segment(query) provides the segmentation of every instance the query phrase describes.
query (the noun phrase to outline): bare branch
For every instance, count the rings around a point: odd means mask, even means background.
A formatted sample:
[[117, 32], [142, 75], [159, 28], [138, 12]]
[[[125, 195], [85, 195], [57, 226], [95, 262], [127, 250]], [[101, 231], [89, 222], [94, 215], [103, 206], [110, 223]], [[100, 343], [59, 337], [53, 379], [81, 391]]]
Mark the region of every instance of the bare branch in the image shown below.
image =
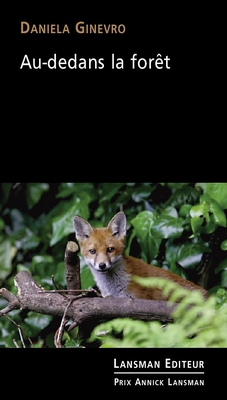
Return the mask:
[[20, 326], [18, 326], [18, 329], [20, 338], [23, 348], [26, 348], [22, 334], [22, 331]]
[[78, 256], [79, 247], [78, 246], [75, 242], [71, 241], [70, 240], [67, 244], [65, 254], [65, 263], [66, 275], [67, 289], [72, 290], [79, 290], [81, 289], [80, 268], [80, 260]]
[[15, 189], [22, 183], [16, 183], [13, 185], [13, 189]]
[[9, 303], [5, 308], [0, 311], [0, 317], [5, 314], [6, 314], [11, 311], [19, 308], [19, 303], [17, 297], [10, 292], [6, 289], [5, 288], [1, 288], [0, 291], [0, 295], [8, 301]]
[[[82, 290], [80, 276], [80, 260], [78, 256], [78, 245], [74, 242], [68, 242], [66, 247], [65, 256], [65, 262], [67, 289], [63, 290], [45, 290], [38, 285], [28, 271], [22, 271], [17, 274], [14, 279], [14, 283], [18, 290], [16, 297], [6, 289], [2, 288], [0, 293], [9, 303], [5, 309], [0, 312], [0, 316], [5, 314], [13, 309], [25, 309], [39, 313], [58, 317], [62, 317], [61, 323], [59, 329], [55, 332], [54, 343], [57, 348], [62, 348], [62, 338], [66, 324], [70, 319], [72, 322], [68, 329], [68, 332], [78, 325], [78, 337], [84, 339], [88, 336], [92, 328], [101, 320], [107, 320], [126, 317], [148, 321], [157, 320], [163, 323], [172, 322], [171, 314], [177, 305], [171, 305], [164, 301], [141, 300], [143, 299], [133, 300], [129, 298], [117, 298], [109, 297], [105, 298], [99, 297], [86, 297], [84, 294], [91, 291], [95, 291], [94, 289]], [[24, 346], [21, 329], [18, 325], [22, 345]], [[53, 282], [56, 287], [53, 277], [52, 278]], [[74, 295], [78, 292], [82, 294]]]
[[[9, 320], [18, 328], [19, 334], [23, 347], [25, 348], [27, 346], [25, 346], [23, 338], [22, 333], [26, 336], [32, 346], [33, 344], [30, 338], [26, 333], [21, 327], [21, 326], [17, 324], [14, 320], [9, 317], [8, 315], [4, 314], [5, 317]], [[20, 346], [15, 346], [18, 347]]]
[[51, 277], [51, 279], [53, 284], [56, 290], [58, 290], [58, 288], [55, 281], [54, 276], [53, 274]]
[[164, 301], [142, 300], [133, 300], [126, 298], [90, 298], [84, 297], [73, 300], [67, 309], [69, 297], [64, 297], [57, 293], [53, 294], [40, 289], [40, 286], [36, 283], [31, 275], [26, 271], [21, 271], [16, 275], [14, 280], [15, 284], [18, 289], [17, 298], [18, 303], [18, 308], [26, 309], [43, 314], [62, 317], [67, 308], [66, 317], [78, 325], [86, 321], [92, 321], [102, 319], [111, 319], [119, 317], [130, 317], [135, 319], [148, 320], [157, 320], [163, 323], [172, 321], [171, 314], [177, 305], [170, 305]]
[[13, 339], [13, 342], [16, 348], [19, 348], [19, 346], [16, 341], [17, 340]]
[[61, 348], [62, 347], [61, 340], [62, 342], [62, 337], [64, 332], [64, 328], [65, 324], [69, 321], [66, 318], [67, 311], [70, 305], [73, 301], [73, 299], [70, 299], [66, 308], [65, 309], [61, 322], [60, 326], [55, 335], [54, 339], [54, 343], [57, 348]]
[[79, 292], [80, 293], [91, 293], [93, 292], [97, 294], [97, 290], [96, 292], [93, 288], [91, 289], [68, 289], [54, 290], [56, 289], [50, 290], [44, 290], [46, 291], [40, 290], [39, 293], [61, 293], [59, 294], [65, 293], [70, 294], [74, 294]]

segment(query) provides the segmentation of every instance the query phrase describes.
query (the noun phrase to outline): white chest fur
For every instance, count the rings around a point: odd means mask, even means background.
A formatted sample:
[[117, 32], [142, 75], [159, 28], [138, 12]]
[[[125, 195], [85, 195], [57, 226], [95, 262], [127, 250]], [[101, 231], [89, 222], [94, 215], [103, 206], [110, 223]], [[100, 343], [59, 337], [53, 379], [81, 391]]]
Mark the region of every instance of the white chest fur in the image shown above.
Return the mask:
[[126, 272], [123, 265], [122, 266], [122, 261], [115, 264], [112, 269], [105, 272], [101, 272], [97, 271], [93, 268], [91, 268], [96, 283], [100, 290], [103, 297], [110, 296], [114, 296], [112, 297], [119, 298], [132, 297], [127, 291], [127, 287], [129, 283], [130, 279], [130, 275]]

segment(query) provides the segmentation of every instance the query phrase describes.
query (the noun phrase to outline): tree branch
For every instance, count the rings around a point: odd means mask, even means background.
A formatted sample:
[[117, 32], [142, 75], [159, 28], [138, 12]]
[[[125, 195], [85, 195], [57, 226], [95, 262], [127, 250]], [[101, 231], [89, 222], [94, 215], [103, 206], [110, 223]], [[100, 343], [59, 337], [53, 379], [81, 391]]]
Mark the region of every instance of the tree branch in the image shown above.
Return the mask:
[[80, 268], [80, 260], [78, 256], [79, 247], [78, 246], [75, 242], [71, 241], [70, 240], [67, 244], [65, 254], [65, 265], [66, 275], [67, 289], [72, 290], [79, 290], [81, 289]]
[[68, 331], [78, 326], [77, 338], [85, 341], [89, 336], [92, 330], [100, 320], [107, 320], [127, 317], [147, 321], [157, 320], [163, 323], [173, 322], [171, 315], [177, 304], [171, 305], [164, 301], [145, 300], [139, 299], [133, 300], [129, 298], [117, 298], [109, 297], [103, 298], [96, 294], [97, 297], [88, 297], [81, 294], [87, 290], [81, 290], [80, 265], [80, 260], [78, 256], [78, 247], [76, 243], [69, 241], [66, 247], [64, 259], [67, 288], [66, 290], [48, 290], [46, 291], [37, 284], [29, 272], [23, 270], [17, 274], [14, 279], [14, 283], [18, 290], [16, 296], [11, 293], [5, 288], [0, 289], [0, 294], [8, 301], [8, 305], [0, 312], [0, 316], [5, 315], [13, 309], [24, 309], [42, 314], [47, 314], [56, 317], [62, 317], [60, 326], [56, 332], [54, 338], [55, 347], [62, 348], [62, 339], [65, 327], [69, 320], [71, 321]]
[[[28, 271], [21, 271], [14, 277], [14, 283], [18, 290], [17, 295], [11, 297], [6, 289], [2, 288], [0, 294], [9, 301], [9, 305], [2, 311], [1, 315], [12, 310], [12, 303], [14, 308], [27, 309], [38, 313], [56, 316], [63, 316], [67, 307], [66, 317], [78, 325], [88, 321], [103, 319], [107, 320], [122, 317], [128, 317], [148, 321], [157, 320], [163, 323], [172, 322], [171, 314], [177, 305], [170, 305], [164, 301], [142, 300], [133, 300], [126, 298], [114, 298], [110, 297], [102, 298], [91, 298], [85, 297], [72, 299], [72, 303], [69, 305], [70, 297], [62, 295], [58, 293], [46, 293], [34, 280]], [[15, 303], [15, 296], [17, 300]]]
[[19, 303], [17, 297], [11, 293], [6, 289], [5, 288], [1, 288], [0, 291], [0, 295], [8, 301], [8, 303], [7, 307], [0, 311], [0, 317], [5, 314], [6, 314], [11, 311], [19, 308]]

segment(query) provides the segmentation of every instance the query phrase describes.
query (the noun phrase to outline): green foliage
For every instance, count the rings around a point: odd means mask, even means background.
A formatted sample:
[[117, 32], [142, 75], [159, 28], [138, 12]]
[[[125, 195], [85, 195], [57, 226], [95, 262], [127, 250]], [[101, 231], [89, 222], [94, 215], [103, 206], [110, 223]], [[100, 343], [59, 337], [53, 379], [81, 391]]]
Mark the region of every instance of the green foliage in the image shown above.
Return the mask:
[[[18, 325], [22, 331], [22, 335], [26, 346], [31, 346], [31, 343], [28, 339], [32, 341], [34, 347], [43, 345], [43, 340], [40, 340], [40, 335], [43, 329], [47, 327], [53, 319], [53, 317], [48, 315], [42, 315], [37, 313], [31, 312], [26, 313], [23, 316], [20, 310], [14, 310], [7, 314], [10, 318], [4, 317], [0, 318], [0, 347], [4, 347], [9, 348], [14, 347], [13, 340], [17, 340], [16, 341], [19, 347], [22, 347], [21, 339], [19, 334]], [[0, 298], [0, 309], [6, 306], [6, 302]]]
[[[139, 212], [130, 222], [134, 228], [131, 232], [132, 237], [136, 238], [141, 248], [141, 254], [146, 261], [159, 266], [170, 270], [188, 279], [193, 279], [202, 263], [203, 257], [210, 254], [210, 260], [216, 253], [215, 265], [215, 274], [219, 273], [219, 279], [218, 286], [227, 288], [225, 274], [221, 264], [226, 257], [223, 251], [226, 251], [227, 225], [226, 221], [227, 207], [226, 201], [227, 183], [217, 184], [213, 183], [207, 184], [162, 183], [162, 186], [171, 190], [170, 194], [165, 201], [155, 205], [153, 210]], [[212, 289], [212, 276], [211, 271], [205, 271], [209, 282], [209, 276], [211, 276], [209, 289]], [[218, 238], [222, 239], [219, 245], [213, 250], [213, 244]], [[216, 240], [212, 239], [216, 234]]]
[[11, 270], [11, 263], [13, 248], [9, 240], [6, 239], [0, 243], [0, 263], [1, 267], [0, 274], [0, 280], [3, 280], [10, 274]]
[[203, 188], [204, 192], [205, 193], [206, 193], [213, 199], [217, 201], [222, 209], [227, 209], [227, 184], [225, 183], [198, 183], [194, 186]]
[[143, 254], [143, 258], [146, 262], [150, 263], [152, 259], [156, 257], [158, 253], [159, 248], [161, 241], [160, 239], [154, 237], [151, 230], [153, 226], [154, 220], [154, 214], [150, 211], [142, 211], [135, 218], [130, 221], [134, 229], [134, 233], [137, 238], [138, 242], [140, 245]]
[[211, 198], [208, 194], [205, 194], [200, 197], [200, 204], [193, 206], [190, 211], [191, 218], [191, 224], [193, 232], [196, 235], [201, 233], [205, 233], [209, 234], [215, 231], [218, 226], [226, 227], [226, 217], [224, 212], [218, 202]]
[[[208, 292], [215, 294], [227, 288], [227, 266], [226, 262], [227, 236], [226, 216], [227, 212], [227, 183], [117, 183], [86, 183], [23, 183], [16, 185], [12, 183], [0, 183], [0, 287], [4, 287], [16, 294], [13, 278], [22, 268], [30, 271], [36, 281], [46, 289], [53, 289], [52, 274], [59, 289], [65, 288], [64, 252], [68, 240], [75, 240], [72, 218], [77, 213], [97, 227], [105, 226], [117, 211], [123, 208], [127, 218], [127, 234], [126, 253], [171, 271], [194, 281], [198, 281], [202, 270], [202, 276], [206, 275]], [[43, 319], [35, 318], [30, 313], [18, 311], [11, 315], [30, 333], [35, 347], [52, 347], [54, 331], [53, 321], [45, 319], [47, 326], [43, 325]], [[0, 347], [14, 347], [13, 338], [18, 338], [18, 328], [4, 316], [0, 318]], [[88, 288], [94, 285], [94, 279], [89, 269], [81, 258], [81, 279], [83, 288]], [[205, 256], [210, 260], [209, 269], [204, 268], [203, 260]], [[7, 303], [0, 297], [0, 310]]]
[[210, 348], [227, 347], [227, 290], [222, 289], [217, 292], [217, 296], [211, 296], [205, 302], [201, 293], [196, 291], [190, 291], [180, 287], [175, 283], [159, 278], [146, 278], [134, 277], [134, 280], [143, 286], [150, 287], [157, 287], [163, 290], [166, 295], [170, 295], [170, 303], [181, 300], [178, 306], [172, 314], [173, 322], [164, 326], [160, 323], [156, 321], [148, 322], [132, 320], [128, 318], [116, 319], [96, 326], [91, 335], [89, 341], [100, 340], [100, 347], [104, 348], [119, 347], [162, 347], [173, 348], [182, 347]]
[[167, 206], [161, 213], [157, 215], [151, 228], [151, 233], [152, 233], [154, 237], [162, 239], [173, 238], [177, 238], [181, 236], [183, 231], [184, 230], [182, 225], [184, 220], [180, 217], [178, 217], [178, 213], [175, 207], [169, 206]]

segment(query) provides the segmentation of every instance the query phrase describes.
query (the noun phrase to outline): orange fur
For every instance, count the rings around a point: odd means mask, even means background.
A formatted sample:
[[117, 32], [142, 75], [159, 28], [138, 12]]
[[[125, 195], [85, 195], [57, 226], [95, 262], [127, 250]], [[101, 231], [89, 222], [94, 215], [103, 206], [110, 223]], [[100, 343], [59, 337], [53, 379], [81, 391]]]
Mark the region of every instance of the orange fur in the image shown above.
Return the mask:
[[[168, 270], [165, 270], [159, 267], [156, 267], [141, 260], [131, 256], [125, 256], [124, 258], [126, 267], [126, 271], [132, 275], [136, 275], [142, 277], [159, 277], [167, 279], [174, 282], [178, 284], [182, 287], [189, 290], [199, 290], [203, 294], [204, 298], [208, 298], [208, 294], [206, 290], [190, 281], [187, 280], [175, 274]], [[131, 281], [128, 287], [128, 290], [133, 293], [136, 298], [150, 299], [161, 300], [167, 300], [160, 289], [150, 288], [143, 287], [133, 281]]]

